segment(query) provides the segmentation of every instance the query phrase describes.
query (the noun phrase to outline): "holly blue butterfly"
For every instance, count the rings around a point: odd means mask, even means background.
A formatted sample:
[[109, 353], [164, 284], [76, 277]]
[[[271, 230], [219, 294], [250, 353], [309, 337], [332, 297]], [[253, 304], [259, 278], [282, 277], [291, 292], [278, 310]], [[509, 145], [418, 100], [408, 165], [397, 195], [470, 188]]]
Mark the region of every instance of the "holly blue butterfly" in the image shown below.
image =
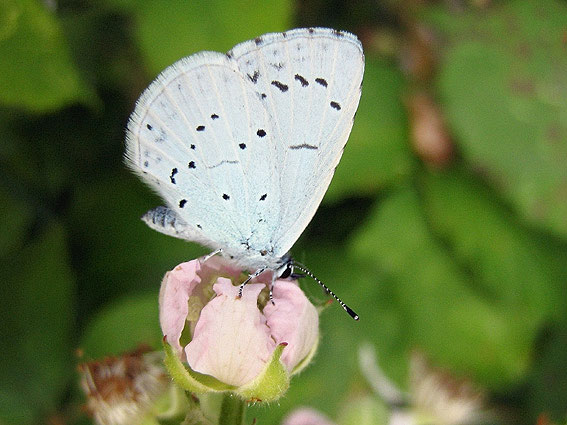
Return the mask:
[[199, 243], [216, 250], [242, 268], [255, 272], [250, 278], [270, 269], [275, 277], [288, 277], [295, 266], [318, 281], [355, 319], [359, 317], [307, 270], [291, 260], [288, 252], [313, 217], [329, 185], [350, 133], [359, 101], [364, 67], [364, 57], [361, 44], [354, 34], [325, 28], [306, 28], [264, 35], [237, 45], [227, 53], [201, 52], [182, 59], [165, 69], [140, 97], [128, 124], [125, 155], [127, 164], [164, 199], [167, 206], [151, 210], [142, 218], [149, 226], [165, 234]]

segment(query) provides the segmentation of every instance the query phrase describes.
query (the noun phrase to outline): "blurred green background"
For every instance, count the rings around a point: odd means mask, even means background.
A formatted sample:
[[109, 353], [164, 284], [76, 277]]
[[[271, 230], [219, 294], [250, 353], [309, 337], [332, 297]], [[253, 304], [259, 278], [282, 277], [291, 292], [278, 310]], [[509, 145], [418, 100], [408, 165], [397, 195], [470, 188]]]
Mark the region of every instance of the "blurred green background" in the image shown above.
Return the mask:
[[[355, 395], [367, 392], [357, 362], [357, 348], [367, 340], [377, 349], [381, 369], [402, 388], [408, 388], [408, 356], [417, 349], [437, 366], [482, 388], [503, 423], [534, 424], [539, 417], [564, 422], [567, 412], [567, 2], [558, 0], [343, 1], [339, 0], [203, 1], [179, 0], [1, 0], [0, 5], [0, 260], [2, 264], [0, 286], [0, 424], [89, 423], [78, 407], [83, 400], [77, 388], [76, 349], [81, 347], [87, 360], [122, 352], [143, 341], [159, 348], [161, 338], [157, 318], [157, 297], [161, 278], [167, 270], [208, 250], [150, 231], [138, 218], [161, 201], [122, 165], [125, 124], [139, 94], [162, 69], [179, 58], [201, 50], [227, 51], [236, 44], [261, 34], [303, 26], [328, 26], [355, 32], [365, 45], [366, 61], [363, 94], [350, 140], [324, 203], [292, 252], [362, 316], [356, 324], [335, 304], [321, 315], [321, 348], [313, 364], [293, 381], [287, 396], [274, 405], [250, 408], [247, 419], [266, 424], [276, 423], [295, 406], [311, 405], [336, 418]], [[326, 299], [314, 282], [305, 281], [306, 290], [318, 300]]]

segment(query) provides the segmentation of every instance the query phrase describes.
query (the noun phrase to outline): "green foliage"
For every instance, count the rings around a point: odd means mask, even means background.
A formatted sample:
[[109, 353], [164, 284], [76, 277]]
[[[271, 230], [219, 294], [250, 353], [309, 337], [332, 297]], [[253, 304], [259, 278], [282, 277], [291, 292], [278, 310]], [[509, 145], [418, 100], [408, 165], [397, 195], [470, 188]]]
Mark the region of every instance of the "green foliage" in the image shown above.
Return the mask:
[[56, 411], [56, 401], [74, 374], [71, 364], [72, 348], [71, 344], [73, 317], [73, 274], [68, 260], [66, 231], [60, 224], [51, 222], [25, 246], [17, 247], [9, 258], [2, 257], [0, 297], [2, 301], [0, 335], [4, 345], [0, 355], [2, 367], [0, 371], [0, 391], [3, 401], [0, 405], [0, 418], [3, 423], [31, 423], [39, 413], [45, 414]]
[[96, 360], [108, 356], [117, 356], [123, 353], [137, 349], [142, 342], [155, 350], [161, 348], [162, 334], [156, 319], [158, 315], [157, 295], [153, 292], [148, 294], [140, 294], [113, 301], [90, 319], [89, 323], [84, 331], [79, 345], [82, 352], [82, 356], [85, 361]]
[[449, 41], [439, 78], [439, 88], [449, 120], [465, 157], [475, 167], [481, 169], [503, 196], [510, 200], [521, 215], [531, 222], [563, 237], [567, 236], [567, 144], [567, 115], [564, 110], [567, 95], [567, 57], [565, 53], [565, 28], [567, 24], [567, 7], [564, 2], [553, 0], [536, 1], [523, 0], [496, 6], [488, 16], [482, 13], [469, 13], [455, 20], [452, 14], [439, 10], [432, 13], [430, 18]]
[[[357, 364], [357, 348], [366, 340], [377, 348], [380, 366], [388, 377], [407, 390], [409, 354], [415, 349], [456, 376], [471, 379], [529, 424], [543, 412], [559, 424], [566, 416], [567, 236], [567, 7], [561, 0], [516, 0], [493, 2], [482, 10], [472, 7], [456, 12], [443, 4], [425, 6], [395, 22], [396, 10], [362, 1], [354, 10], [344, 2], [240, 1], [232, 0], [159, 2], [154, 0], [61, 1], [53, 11], [41, 0], [5, 0], [0, 7], [0, 215], [3, 225], [0, 235], [1, 283], [0, 424], [45, 423], [57, 416], [72, 424], [87, 421], [74, 416], [78, 399], [75, 350], [81, 347], [85, 360], [114, 355], [143, 343], [159, 348], [161, 339], [156, 305], [162, 275], [177, 264], [208, 252], [204, 248], [150, 231], [138, 218], [160, 202], [122, 163], [124, 129], [136, 98], [158, 72], [181, 57], [202, 50], [223, 51], [258, 35], [304, 25], [345, 27], [360, 35], [365, 45], [366, 67], [362, 98], [350, 139], [323, 206], [292, 252], [362, 317], [355, 323], [335, 304], [321, 315], [321, 342], [313, 364], [292, 379], [289, 391], [277, 403], [249, 408], [247, 418], [276, 425], [284, 415], [300, 405], [314, 406], [341, 423], [383, 421], [383, 406], [366, 397], [369, 392]], [[411, 151], [408, 113], [403, 102], [415, 87], [396, 61], [375, 51], [381, 45], [375, 22], [393, 22], [391, 32], [404, 38], [408, 26], [427, 25], [435, 35], [436, 74], [425, 88], [437, 99], [458, 152], [447, 170], [433, 170]], [[304, 288], [315, 300], [326, 300], [316, 284], [305, 279]], [[368, 404], [371, 417], [359, 419], [355, 406]]]
[[286, 0], [265, 0], [244, 2], [233, 0], [214, 0], [203, 2], [192, 2], [189, 8], [187, 0], [178, 0], [168, 1], [167, 7], [163, 7], [163, 2], [159, 0], [145, 0], [138, 5], [134, 11], [136, 22], [136, 36], [144, 59], [152, 75], [155, 75], [180, 58], [201, 50], [227, 51], [240, 41], [251, 39], [263, 33], [284, 31], [290, 27], [291, 23], [290, 15], [293, 4]]
[[82, 80], [74, 65], [59, 23], [54, 15], [42, 4], [33, 0], [4, 0], [0, 8], [0, 65], [0, 103], [14, 107], [19, 107], [34, 112], [47, 112], [75, 102], [91, 103], [95, 100], [93, 91]]

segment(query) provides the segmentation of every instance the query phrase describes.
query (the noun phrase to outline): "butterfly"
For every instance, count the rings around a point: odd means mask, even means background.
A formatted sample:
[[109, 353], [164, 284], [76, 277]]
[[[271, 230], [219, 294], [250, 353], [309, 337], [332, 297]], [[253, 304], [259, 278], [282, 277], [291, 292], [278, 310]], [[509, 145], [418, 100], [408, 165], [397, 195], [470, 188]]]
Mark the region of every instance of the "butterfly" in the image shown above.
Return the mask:
[[[288, 253], [314, 215], [330, 183], [350, 133], [360, 98], [364, 68], [364, 55], [360, 41], [351, 33], [324, 28], [302, 28], [280, 33], [266, 34], [237, 45], [226, 54], [205, 51], [183, 58], [164, 70], [140, 97], [128, 123], [125, 156], [127, 165], [162, 197], [167, 206], [149, 211], [143, 218], [149, 226], [163, 233], [210, 247], [242, 268], [255, 272], [250, 278], [270, 269], [276, 277], [289, 277], [295, 264]], [[347, 311], [351, 310], [323, 285]]]

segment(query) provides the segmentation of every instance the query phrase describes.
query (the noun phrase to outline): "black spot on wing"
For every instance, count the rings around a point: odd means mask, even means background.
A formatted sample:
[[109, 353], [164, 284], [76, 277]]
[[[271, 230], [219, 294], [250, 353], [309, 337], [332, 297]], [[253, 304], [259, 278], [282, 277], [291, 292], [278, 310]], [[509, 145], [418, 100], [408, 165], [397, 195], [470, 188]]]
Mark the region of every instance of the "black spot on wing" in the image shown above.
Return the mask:
[[175, 176], [178, 172], [178, 170], [177, 168], [173, 168], [170, 175], [170, 180], [172, 184], [176, 184], [175, 177]]
[[340, 104], [334, 101], [332, 101], [331, 100], [330, 105], [333, 109], [340, 110], [341, 110], [341, 108]]
[[266, 199], [267, 195], [268, 194], [263, 194], [259, 199], [260, 201], [264, 201]]
[[260, 99], [264, 99], [268, 96], [264, 93], [261, 93], [260, 97], [262, 98]]
[[265, 130], [261, 129], [258, 129], [256, 134], [258, 134], [256, 135], [262, 138], [266, 136], [266, 134]]
[[290, 144], [289, 149], [296, 150], [303, 149], [314, 150], [318, 149], [318, 147], [313, 145], [308, 145], [310, 144], [302, 143], [304, 144], [296, 145], [291, 145]]
[[298, 74], [296, 74], [294, 78], [298, 81], [300, 82], [302, 87], [305, 87], [309, 85], [308, 81], [302, 76]]
[[240, 143], [239, 145], [240, 149], [244, 150], [245, 148], [246, 150], [246, 144], [244, 143]]
[[146, 159], [146, 161], [144, 161], [144, 167], [146, 167], [146, 169], [149, 165], [149, 163]]
[[222, 196], [224, 200], [229, 200], [230, 198], [231, 197], [227, 194], [223, 194]]
[[185, 199], [183, 199], [179, 201], [179, 208], [184, 208], [184, 207], [187, 202], [187, 200]]
[[204, 125], [200, 125], [196, 127], [196, 131], [201, 132], [205, 130], [205, 126]]
[[258, 46], [259, 46], [263, 43], [263, 39], [262, 37], [258, 37], [254, 39], [255, 44]]
[[150, 124], [146, 124], [147, 129], [151, 131], [153, 128]]
[[247, 74], [247, 75], [251, 82], [253, 82], [255, 84], [257, 83], [258, 79], [260, 76], [260, 74], [258, 70], [255, 70], [253, 74], [254, 75]]
[[214, 113], [214, 114], [211, 115], [211, 119], [212, 119], [214, 120], [219, 118], [219, 115], [218, 115]]
[[199, 224], [197, 224], [196, 227], [200, 229], [202, 229], [202, 226]]
[[196, 146], [193, 144], [191, 144], [190, 147], [193, 151], [194, 150], [196, 149]]
[[194, 161], [190, 161], [188, 164], [188, 168], [191, 169], [195, 169], [196, 167], [195, 163]]
[[324, 87], [327, 87], [328, 85], [327, 81], [323, 78], [316, 78], [315, 81], [319, 84]]
[[282, 82], [275, 80], [271, 82], [272, 85], [279, 89], [282, 93], [287, 91], [288, 89], [288, 85], [282, 83]]

